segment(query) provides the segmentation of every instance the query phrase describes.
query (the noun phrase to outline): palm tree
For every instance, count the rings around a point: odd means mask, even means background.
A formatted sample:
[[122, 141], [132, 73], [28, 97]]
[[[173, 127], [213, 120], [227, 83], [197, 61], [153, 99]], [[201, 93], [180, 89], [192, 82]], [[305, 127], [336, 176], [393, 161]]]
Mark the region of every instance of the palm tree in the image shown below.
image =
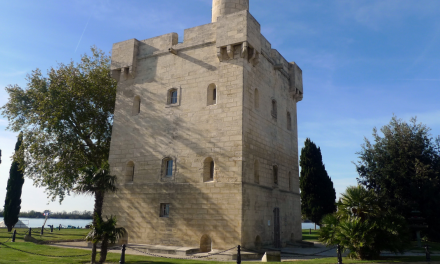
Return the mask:
[[338, 215], [342, 217], [352, 216], [356, 217], [360, 217], [362, 221], [376, 214], [380, 211], [374, 192], [366, 189], [360, 185], [356, 186], [349, 186], [344, 193], [341, 194], [341, 198], [337, 204], [338, 211]]
[[[81, 179], [78, 183], [78, 185], [74, 188], [74, 192], [83, 194], [87, 194], [94, 195], [95, 199], [94, 210], [94, 217], [92, 227], [94, 229], [97, 227], [98, 221], [102, 221], [102, 209], [104, 198], [105, 192], [114, 192], [117, 190], [116, 185], [117, 177], [110, 175], [109, 166], [107, 162], [100, 168], [98, 168], [94, 165], [86, 167], [82, 169], [83, 174]], [[96, 259], [97, 250], [97, 242], [100, 240], [93, 239], [92, 242], [92, 247], [91, 264], [95, 263]], [[100, 232], [93, 229], [91, 233], [96, 235]]]
[[396, 253], [403, 252], [408, 242], [407, 229], [403, 217], [391, 213], [381, 208], [377, 197], [373, 191], [370, 191], [361, 186], [349, 186], [337, 204], [338, 211], [333, 214], [325, 216], [322, 221], [319, 240], [328, 245], [340, 245], [343, 251], [350, 250], [349, 257], [353, 258], [368, 259], [373, 259], [377, 258], [382, 250], [388, 250]]
[[122, 227], [117, 227], [117, 221], [116, 217], [110, 216], [105, 222], [101, 218], [97, 218], [96, 225], [92, 227], [92, 229], [89, 233], [86, 238], [88, 241], [92, 241], [95, 245], [97, 242], [102, 241], [101, 248], [101, 254], [100, 258], [99, 263], [104, 263], [106, 259], [108, 248], [108, 243], [115, 243], [118, 239], [122, 237], [126, 234], [126, 230]]

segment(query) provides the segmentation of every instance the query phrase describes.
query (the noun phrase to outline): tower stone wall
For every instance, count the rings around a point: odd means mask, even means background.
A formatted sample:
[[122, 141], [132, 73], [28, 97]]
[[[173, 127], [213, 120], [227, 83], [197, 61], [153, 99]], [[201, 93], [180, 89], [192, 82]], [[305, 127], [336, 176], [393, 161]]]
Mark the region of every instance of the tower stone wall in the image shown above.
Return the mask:
[[[249, 248], [275, 244], [278, 230], [281, 244], [301, 239], [301, 216], [299, 199], [297, 113], [296, 103], [301, 100], [303, 91], [301, 69], [294, 63], [288, 63], [260, 33], [260, 25], [248, 11], [248, 2], [241, 0], [213, 0], [213, 15], [219, 11], [216, 22], [185, 30], [182, 44], [178, 42], [178, 34], [172, 33], [140, 41], [133, 39], [113, 44], [111, 74], [118, 82], [115, 112], [109, 161], [112, 173], [118, 176], [118, 193], [105, 195], [104, 215], [117, 215], [118, 224], [126, 228], [129, 235], [121, 242], [206, 248], [207, 243], [218, 250], [240, 244]], [[279, 213], [279, 229], [274, 228], [275, 213]]]
[[249, 10], [249, 0], [213, 0], [212, 9], [212, 23], [217, 22], [217, 18], [223, 16], [231, 14], [236, 12], [245, 10]]

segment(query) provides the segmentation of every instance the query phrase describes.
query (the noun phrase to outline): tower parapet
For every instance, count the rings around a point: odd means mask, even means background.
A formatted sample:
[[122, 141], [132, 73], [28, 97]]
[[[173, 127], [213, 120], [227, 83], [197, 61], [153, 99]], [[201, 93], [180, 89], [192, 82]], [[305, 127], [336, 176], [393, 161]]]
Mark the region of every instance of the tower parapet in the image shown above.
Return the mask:
[[217, 22], [217, 18], [223, 16], [237, 12], [245, 10], [249, 10], [249, 0], [213, 0], [212, 11], [212, 23]]

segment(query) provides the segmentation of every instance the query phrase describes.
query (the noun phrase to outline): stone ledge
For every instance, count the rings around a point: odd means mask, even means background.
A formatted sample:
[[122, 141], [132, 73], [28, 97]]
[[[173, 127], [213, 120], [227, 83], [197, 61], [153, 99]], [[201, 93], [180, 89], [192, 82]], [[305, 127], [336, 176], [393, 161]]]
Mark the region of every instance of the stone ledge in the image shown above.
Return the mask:
[[169, 246], [159, 245], [137, 244], [130, 244], [130, 247], [136, 248], [145, 252], [150, 253], [167, 254], [174, 255], [187, 256], [193, 254], [199, 253], [200, 249], [197, 247], [198, 248], [190, 247], [185, 247]]

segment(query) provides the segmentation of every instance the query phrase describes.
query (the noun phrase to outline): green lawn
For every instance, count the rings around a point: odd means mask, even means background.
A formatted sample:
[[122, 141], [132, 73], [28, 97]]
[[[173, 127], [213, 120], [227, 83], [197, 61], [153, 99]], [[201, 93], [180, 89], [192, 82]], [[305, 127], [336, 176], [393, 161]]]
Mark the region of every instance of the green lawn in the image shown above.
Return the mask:
[[[38, 240], [47, 242], [48, 241], [76, 240], [83, 239], [89, 231], [88, 229], [62, 229], [59, 231], [58, 229], [54, 229], [53, 233], [50, 233], [50, 230], [46, 229], [44, 231], [43, 236], [40, 236], [40, 229], [32, 229], [32, 237]], [[24, 234], [28, 232], [28, 228], [16, 228], [17, 232], [16, 241], [19, 242], [24, 242]], [[7, 232], [7, 229], [0, 229], [0, 242], [4, 242], [12, 236], [12, 232]]]
[[[9, 242], [5, 244], [11, 247], [29, 252], [56, 256], [66, 256], [87, 254], [86, 256], [76, 257], [49, 257], [30, 254], [22, 252], [0, 245], [0, 263], [79, 263], [90, 263], [90, 251], [77, 249], [72, 249], [55, 247], [27, 242], [17, 242], [15, 243]], [[202, 263], [201, 261], [191, 260], [181, 260], [161, 258], [146, 257], [142, 256], [126, 255], [126, 263], [182, 263], [186, 264], [193, 263]], [[107, 257], [107, 263], [119, 263], [120, 258], [120, 254], [113, 253], [109, 253]], [[97, 259], [99, 259], [99, 255], [98, 253]]]
[[[90, 251], [75, 249], [71, 249], [55, 247], [27, 242], [9, 242], [5, 244], [11, 247], [29, 252], [47, 255], [58, 256], [82, 255], [87, 254], [86, 256], [74, 257], [52, 257], [40, 256], [22, 252], [0, 245], [0, 263], [76, 263], [89, 263], [90, 259]], [[126, 263], [135, 263], [139, 264], [143, 263], [147, 264], [154, 263], [162, 263], [167, 264], [176, 263], [187, 264], [194, 263], [198, 264], [203, 263], [236, 263], [234, 262], [221, 262], [202, 260], [186, 260], [159, 258], [131, 255], [126, 255]], [[342, 263], [357, 263], [400, 262], [410, 262], [425, 261], [424, 257], [395, 257], [391, 258], [384, 258], [380, 260], [368, 261], [360, 261], [344, 258]], [[307, 264], [320, 263], [335, 263], [337, 262], [336, 258], [324, 258], [291, 262], [293, 264], [299, 264], [303, 263]], [[107, 263], [118, 263], [120, 258], [120, 254], [112, 253], [108, 253]], [[432, 257], [432, 261], [439, 261], [440, 257]], [[258, 262], [249, 262], [253, 264]]]
[[[29, 229], [17, 229], [18, 234], [15, 243], [7, 242], [6, 245], [13, 248], [12, 249], [0, 244], [0, 263], [89, 263], [90, 259], [90, 251], [78, 249], [61, 248], [27, 242], [23, 240], [24, 234]], [[54, 233], [46, 232], [41, 236], [37, 233], [33, 234], [34, 237], [42, 241], [58, 241], [65, 240], [82, 239], [88, 231], [87, 229], [63, 229], [60, 231], [54, 229]], [[220, 262], [203, 260], [185, 260], [175, 259], [157, 258], [145, 256], [130, 255], [126, 255], [126, 263], [162, 263], [166, 264], [177, 263], [187, 264], [194, 263], [198, 264], [203, 263], [237, 263], [235, 262]], [[425, 257], [397, 257], [383, 258], [379, 260], [367, 261], [352, 260], [347, 258], [342, 259], [344, 263], [363, 263], [396, 262], [412, 262], [425, 261]], [[336, 258], [321, 258], [291, 262], [294, 264], [333, 263], [337, 263]], [[318, 231], [312, 230], [311, 236], [308, 229], [303, 231], [303, 240], [310, 241], [316, 241], [318, 236]], [[119, 263], [120, 254], [108, 253], [107, 263]], [[6, 229], [0, 229], [0, 242], [4, 242], [11, 237], [12, 233], [8, 233]], [[82, 255], [87, 254], [86, 256], [66, 257], [61, 258], [57, 257], [50, 257], [40, 256], [19, 251], [13, 249], [18, 249], [33, 253], [55, 256], [63, 256]], [[432, 261], [440, 261], [440, 257], [432, 257]], [[438, 248], [440, 244], [433, 244], [433, 248]]]
[[413, 240], [411, 250], [413, 252], [425, 252], [424, 246], [427, 244], [429, 245], [429, 248], [430, 252], [440, 253], [440, 243], [430, 242], [422, 242], [422, 244], [423, 248], [421, 248], [417, 247], [417, 242]]
[[[313, 242], [317, 242], [318, 240], [319, 234], [319, 230], [313, 230], [312, 228], [312, 234], [309, 234], [310, 229], [303, 229], [302, 232], [302, 240], [304, 241]], [[440, 243], [430, 242], [427, 243], [426, 242], [422, 243], [423, 246], [429, 243], [430, 248], [430, 252], [435, 253], [440, 253]], [[417, 246], [417, 242], [413, 241], [411, 246], [410, 251], [416, 253], [424, 253], [426, 249], [422, 248], [418, 248]]]
[[303, 241], [316, 242], [318, 241], [319, 231], [320, 230], [311, 230], [311, 234], [309, 234], [310, 229], [302, 229], [302, 239]]
[[[402, 262], [421, 262], [426, 261], [425, 257], [385, 257], [378, 260], [357, 260], [351, 259], [344, 257], [342, 262], [345, 263], [379, 263], [384, 262], [388, 263], [393, 262], [397, 263]], [[337, 260], [336, 256], [331, 258], [320, 258], [308, 260], [304, 260], [291, 262], [287, 262], [287, 263], [302, 264], [302, 263], [307, 264], [311, 264], [315, 263], [324, 264], [326, 263], [331, 264], [337, 264]], [[440, 261], [440, 257], [431, 257], [431, 261]], [[283, 263], [286, 263], [286, 262], [283, 261]]]

